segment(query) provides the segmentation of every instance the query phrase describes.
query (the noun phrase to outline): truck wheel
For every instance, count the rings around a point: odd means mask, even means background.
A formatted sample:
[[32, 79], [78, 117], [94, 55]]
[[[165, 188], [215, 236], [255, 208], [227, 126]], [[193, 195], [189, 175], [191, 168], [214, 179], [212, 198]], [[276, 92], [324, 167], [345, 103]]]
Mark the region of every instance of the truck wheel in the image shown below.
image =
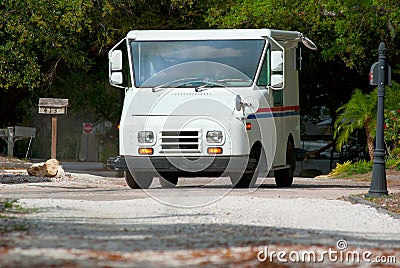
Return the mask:
[[161, 186], [164, 188], [174, 188], [176, 185], [178, 181], [178, 176], [174, 175], [168, 175], [166, 176], [160, 177], [159, 181], [160, 181]]
[[[251, 184], [253, 176], [254, 176], [254, 172], [250, 172], [252, 173], [243, 173], [242, 175], [238, 174], [231, 174], [230, 177], [231, 182], [234, 188], [249, 188]], [[254, 186], [254, 183], [251, 185]]]
[[125, 171], [125, 178], [126, 182], [130, 188], [135, 189], [148, 189], [152, 182], [153, 177], [149, 174], [143, 173], [135, 173], [133, 176], [130, 171]]
[[296, 167], [296, 163], [294, 146], [292, 141], [289, 140], [287, 144], [286, 159], [286, 164], [290, 166], [290, 167], [286, 169], [278, 170], [274, 171], [276, 185], [279, 187], [289, 187], [292, 185], [293, 181], [294, 171]]
[[261, 145], [258, 145], [253, 147], [250, 153], [245, 173], [241, 174], [232, 174], [230, 175], [230, 179], [234, 188], [245, 188], [254, 187], [256, 181], [259, 173], [259, 169], [258, 166], [261, 154]]

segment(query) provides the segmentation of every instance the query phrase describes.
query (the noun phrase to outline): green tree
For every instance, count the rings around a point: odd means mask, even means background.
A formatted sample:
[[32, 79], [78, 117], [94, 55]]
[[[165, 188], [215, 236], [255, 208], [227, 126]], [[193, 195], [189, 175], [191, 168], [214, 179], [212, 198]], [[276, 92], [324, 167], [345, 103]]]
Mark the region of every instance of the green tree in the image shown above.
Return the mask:
[[342, 62], [348, 67], [362, 71], [370, 66], [368, 61], [371, 55], [377, 55], [378, 40], [386, 42], [390, 57], [400, 54], [398, 33], [400, 24], [400, 8], [398, 1], [376, 0], [369, 0], [357, 1], [353, 0], [331, 1], [321, 0], [317, 1], [275, 0], [256, 0], [252, 1], [242, 0], [235, 0], [229, 7], [223, 6], [211, 8], [207, 20], [211, 26], [223, 28], [268, 28], [288, 30], [300, 30], [317, 42], [322, 56], [325, 61], [338, 60]]
[[[77, 1], [57, 0], [29, 0], [23, 1], [5, 0], [0, 2], [0, 125], [12, 125], [23, 120], [27, 113], [25, 108], [36, 104], [39, 97], [71, 97], [83, 95], [82, 88], [90, 88], [90, 85], [107, 84], [107, 51], [131, 29], [160, 29], [203, 28], [207, 26], [204, 20], [205, 12], [214, 2], [209, 0], [201, 1], [179, 0], [153, 1], [137, 1], [123, 0], [119, 1], [105, 0], [92, 1], [88, 0]], [[88, 101], [85, 105], [78, 106], [98, 111], [100, 116], [107, 112], [110, 98], [101, 98], [93, 94], [91, 98], [84, 97], [76, 99]], [[62, 85], [68, 87], [68, 93], [73, 96], [67, 96], [65, 91], [59, 90]], [[115, 116], [112, 112], [105, 117]], [[117, 100], [114, 96], [111, 100]]]
[[95, 62], [95, 55], [104, 49], [110, 40], [106, 38], [108, 29], [103, 28], [99, 19], [106, 15], [108, 11], [103, 9], [102, 5], [105, 1], [95, 1], [35, 0], [19, 1], [5, 0], [0, 3], [0, 116], [2, 123], [12, 124], [22, 119], [15, 113], [15, 109], [21, 101], [37, 94], [44, 97], [49, 94], [58, 74], [74, 69], [84, 72], [91, 70]]
[[337, 111], [340, 115], [337, 118], [334, 125], [334, 136], [336, 139], [336, 145], [338, 150], [340, 150], [344, 144], [348, 141], [352, 133], [357, 129], [364, 129], [367, 139], [368, 152], [371, 160], [373, 159], [374, 147], [374, 134], [376, 111], [377, 100], [376, 95], [376, 91], [370, 94], [364, 94], [360, 89], [356, 89], [352, 95], [349, 102], [340, 107]]
[[386, 87], [385, 94], [385, 117], [384, 134], [386, 145], [389, 151], [395, 150], [399, 150], [400, 146], [400, 84], [392, 81], [392, 86]]
[[[360, 89], [356, 89], [348, 103], [341, 106], [337, 111], [339, 115], [336, 120], [334, 126], [335, 129], [334, 136], [337, 140], [336, 145], [339, 151], [344, 144], [348, 142], [349, 138], [356, 129], [364, 129], [366, 134], [367, 140], [368, 152], [371, 159], [373, 159], [374, 147], [374, 140], [376, 136], [377, 100], [377, 88], [369, 94], [364, 94]], [[397, 116], [400, 115], [400, 84], [393, 82], [391, 86], [386, 87], [385, 92], [385, 128], [384, 132], [386, 145], [391, 148], [395, 148], [399, 145], [400, 133], [400, 118]]]
[[28, 0], [24, 1], [4, 0], [0, 2], [0, 125], [12, 125], [25, 119], [27, 115], [27, 107], [37, 105], [37, 97], [70, 97], [76, 105], [70, 109], [81, 109], [96, 113], [101, 118], [112, 118], [117, 116], [116, 108], [121, 102], [117, 91], [111, 91], [107, 86], [107, 50], [131, 29], [174, 29], [217, 28], [271, 28], [301, 31], [317, 43], [319, 49], [318, 53], [304, 51], [304, 70], [300, 77], [301, 84], [300, 93], [303, 114], [313, 112], [311, 108], [315, 105], [328, 105], [331, 111], [336, 111], [337, 107], [348, 100], [354, 88], [360, 88], [365, 92], [369, 91], [366, 79], [369, 67], [376, 60], [378, 41], [385, 41], [387, 45], [388, 59], [393, 69], [394, 79], [400, 75], [396, 67], [400, 62], [400, 40], [399, 36], [400, 8], [398, 1], [390, 0], [337, 1], [253, 0], [216, 1], [206, 0], [199, 1], [191, 0], [133, 1], [129, 0], [68, 1], [64, 0]]
[[[387, 46], [387, 57], [394, 70], [400, 62], [400, 6], [397, 1], [385, 0], [364, 0], [360, 1], [350, 0], [335, 1], [331, 0], [304, 1], [288, 0], [256, 0], [252, 1], [242, 0], [232, 1], [228, 6], [216, 6], [210, 9], [207, 21], [211, 27], [226, 28], [267, 28], [287, 30], [297, 30], [302, 32], [316, 43], [318, 47], [318, 52], [304, 51], [303, 62], [304, 67], [300, 77], [300, 101], [303, 105], [301, 110], [302, 114], [313, 114], [311, 107], [325, 105], [329, 107], [333, 118], [338, 107], [349, 100], [354, 89], [359, 88], [364, 92], [371, 92], [367, 81], [370, 65], [377, 60], [377, 49], [380, 41], [385, 41]], [[396, 75], [393, 79], [398, 79], [400, 75]]]

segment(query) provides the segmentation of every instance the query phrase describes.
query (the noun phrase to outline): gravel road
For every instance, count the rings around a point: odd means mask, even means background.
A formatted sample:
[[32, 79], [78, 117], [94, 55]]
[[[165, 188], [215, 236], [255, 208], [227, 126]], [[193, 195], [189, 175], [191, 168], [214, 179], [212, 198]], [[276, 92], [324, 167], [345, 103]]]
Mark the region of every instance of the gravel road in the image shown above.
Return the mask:
[[[298, 250], [313, 249], [319, 251], [337, 248], [337, 241], [345, 240], [351, 250], [370, 250], [376, 255], [394, 255], [400, 262], [400, 221], [369, 206], [336, 199], [341, 196], [367, 192], [368, 184], [344, 181], [296, 178], [294, 187], [289, 189], [279, 189], [273, 186], [273, 181], [266, 180], [255, 192], [237, 189], [229, 191], [229, 179], [216, 181], [207, 178], [180, 181], [176, 189], [161, 189], [157, 181], [146, 191], [128, 189], [122, 178], [109, 178], [79, 174], [69, 174], [65, 177], [41, 182], [3, 183], [7, 176], [3, 174], [3, 182], [0, 186], [0, 198], [18, 198], [21, 205], [27, 208], [36, 208], [35, 212], [20, 215], [15, 219], [0, 219], [0, 224], [11, 225], [22, 219], [28, 230], [17, 230], [0, 234], [0, 267], [26, 267], [60, 266], [69, 267], [154, 267], [221, 266], [245, 267], [261, 265], [256, 256], [265, 246], [277, 250]], [[342, 267], [343, 263], [327, 263]]]

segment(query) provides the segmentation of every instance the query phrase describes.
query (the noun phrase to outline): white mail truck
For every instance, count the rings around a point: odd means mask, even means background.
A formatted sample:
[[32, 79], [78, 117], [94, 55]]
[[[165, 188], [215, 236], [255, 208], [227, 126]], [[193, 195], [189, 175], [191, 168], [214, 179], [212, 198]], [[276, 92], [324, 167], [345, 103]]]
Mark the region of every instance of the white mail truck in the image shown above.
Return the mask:
[[230, 177], [234, 187], [253, 187], [257, 178], [273, 172], [277, 186], [288, 187], [292, 185], [294, 171], [296, 166], [295, 147], [299, 146], [300, 130], [298, 73], [301, 66], [301, 52], [299, 42], [311, 49], [316, 49], [315, 45], [300, 32], [263, 29], [213, 29], [209, 30], [131, 30], [128, 35], [109, 51], [109, 80], [111, 85], [122, 88], [125, 92], [124, 104], [120, 122], [119, 147], [120, 155], [108, 164], [117, 170], [124, 170], [127, 184], [132, 188], [148, 188], [154, 177], [159, 177], [162, 186], [171, 187], [176, 185], [179, 177]]

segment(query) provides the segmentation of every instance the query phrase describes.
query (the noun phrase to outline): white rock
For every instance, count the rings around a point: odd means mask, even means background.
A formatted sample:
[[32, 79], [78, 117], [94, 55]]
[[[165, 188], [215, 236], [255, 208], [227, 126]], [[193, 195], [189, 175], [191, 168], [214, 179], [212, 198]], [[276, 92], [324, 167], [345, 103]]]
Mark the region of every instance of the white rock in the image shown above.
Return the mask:
[[62, 166], [60, 165], [59, 164], [57, 171], [56, 177], [59, 178], [61, 178], [65, 176], [65, 172]]
[[50, 159], [45, 162], [37, 163], [36, 163], [31, 166], [27, 169], [28, 174], [32, 176], [43, 177], [54, 177], [58, 174], [59, 168], [59, 167], [62, 169], [58, 160], [54, 159]]

